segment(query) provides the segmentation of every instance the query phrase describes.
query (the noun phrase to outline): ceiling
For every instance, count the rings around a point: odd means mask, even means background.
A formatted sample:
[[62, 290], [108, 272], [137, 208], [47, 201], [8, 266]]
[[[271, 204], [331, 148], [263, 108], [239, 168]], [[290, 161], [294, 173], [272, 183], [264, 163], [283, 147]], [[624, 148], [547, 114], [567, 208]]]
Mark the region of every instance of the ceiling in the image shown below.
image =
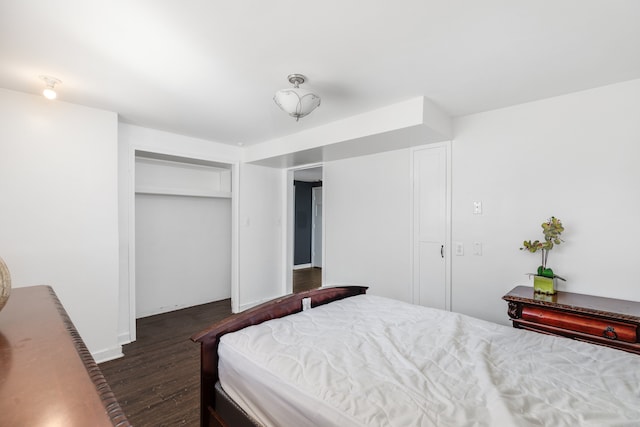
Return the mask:
[[[249, 145], [288, 135], [418, 96], [425, 96], [453, 117], [545, 98], [640, 77], [640, 1], [634, 0], [409, 0], [383, 1], [329, 0], [313, 2], [288, 0], [192, 0], [188, 1], [148, 0], [1, 0], [0, 5], [0, 87], [38, 95], [45, 86], [37, 77], [44, 74], [60, 78], [59, 100], [117, 112], [124, 122], [224, 143]], [[289, 86], [286, 75], [299, 72], [309, 77], [306, 85], [322, 95], [322, 104], [315, 112], [297, 122], [278, 109], [271, 99], [276, 90]]]

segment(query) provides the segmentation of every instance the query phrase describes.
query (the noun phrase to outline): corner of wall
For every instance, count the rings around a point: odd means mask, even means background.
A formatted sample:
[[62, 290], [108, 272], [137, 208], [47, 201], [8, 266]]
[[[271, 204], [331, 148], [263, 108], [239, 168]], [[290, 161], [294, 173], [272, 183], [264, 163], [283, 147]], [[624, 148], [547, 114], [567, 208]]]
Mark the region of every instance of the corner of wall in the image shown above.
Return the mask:
[[97, 364], [117, 359], [124, 356], [122, 350], [122, 346], [118, 345], [119, 346], [113, 348], [105, 349], [92, 353], [93, 357]]

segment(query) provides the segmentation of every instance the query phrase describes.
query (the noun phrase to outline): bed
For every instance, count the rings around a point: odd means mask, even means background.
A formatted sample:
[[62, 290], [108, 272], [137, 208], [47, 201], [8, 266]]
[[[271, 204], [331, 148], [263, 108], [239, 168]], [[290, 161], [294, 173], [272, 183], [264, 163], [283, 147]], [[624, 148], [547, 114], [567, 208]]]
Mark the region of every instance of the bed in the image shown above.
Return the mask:
[[[507, 327], [461, 315], [366, 294], [366, 287], [335, 287], [305, 292], [284, 297], [232, 316], [193, 336], [193, 340], [201, 343], [201, 422], [203, 426], [475, 426], [594, 425], [638, 426], [640, 422], [640, 356], [590, 344]], [[310, 298], [313, 309], [302, 311], [303, 298]]]

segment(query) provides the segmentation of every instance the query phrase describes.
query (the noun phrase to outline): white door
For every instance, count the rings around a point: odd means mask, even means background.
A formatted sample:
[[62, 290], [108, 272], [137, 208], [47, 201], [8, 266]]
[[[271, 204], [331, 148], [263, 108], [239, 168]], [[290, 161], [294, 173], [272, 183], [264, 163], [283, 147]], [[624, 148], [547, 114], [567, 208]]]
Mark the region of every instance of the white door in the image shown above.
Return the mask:
[[414, 257], [413, 270], [414, 302], [418, 304], [441, 309], [450, 309], [450, 296], [448, 278], [449, 231], [447, 218], [449, 214], [448, 161], [449, 146], [445, 144], [431, 147], [418, 149], [413, 152], [413, 200], [414, 212], [413, 251]]
[[312, 267], [322, 267], [322, 193], [322, 187], [314, 187], [312, 190], [312, 196], [313, 198], [312, 207]]

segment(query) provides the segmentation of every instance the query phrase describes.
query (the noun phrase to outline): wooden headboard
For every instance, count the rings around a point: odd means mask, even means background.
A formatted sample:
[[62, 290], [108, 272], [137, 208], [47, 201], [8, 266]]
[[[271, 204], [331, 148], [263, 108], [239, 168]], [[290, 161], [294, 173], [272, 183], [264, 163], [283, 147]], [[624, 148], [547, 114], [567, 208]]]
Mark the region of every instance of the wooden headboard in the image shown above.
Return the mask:
[[192, 341], [201, 343], [201, 425], [206, 426], [210, 425], [210, 410], [215, 412], [216, 405], [214, 387], [219, 378], [218, 369], [218, 347], [220, 337], [227, 333], [234, 332], [249, 326], [259, 324], [265, 321], [282, 317], [302, 311], [302, 300], [310, 297], [312, 308], [321, 305], [334, 301], [361, 294], [365, 294], [368, 287], [364, 286], [342, 286], [323, 288], [292, 294], [266, 302], [243, 312], [235, 314], [214, 324], [210, 327], [191, 336]]

